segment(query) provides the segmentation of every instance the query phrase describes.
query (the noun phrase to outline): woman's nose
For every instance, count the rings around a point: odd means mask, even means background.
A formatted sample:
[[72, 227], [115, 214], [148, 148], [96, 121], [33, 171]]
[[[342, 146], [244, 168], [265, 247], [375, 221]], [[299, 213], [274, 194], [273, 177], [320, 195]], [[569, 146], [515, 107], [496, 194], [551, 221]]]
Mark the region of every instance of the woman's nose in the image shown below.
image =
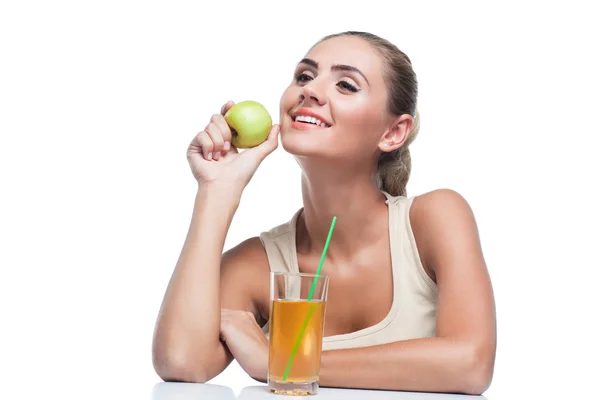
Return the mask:
[[318, 87], [316, 82], [314, 80], [303, 86], [301, 94], [301, 100], [305, 100], [308, 99], [315, 102], [320, 105], [325, 105], [325, 96], [322, 90]]

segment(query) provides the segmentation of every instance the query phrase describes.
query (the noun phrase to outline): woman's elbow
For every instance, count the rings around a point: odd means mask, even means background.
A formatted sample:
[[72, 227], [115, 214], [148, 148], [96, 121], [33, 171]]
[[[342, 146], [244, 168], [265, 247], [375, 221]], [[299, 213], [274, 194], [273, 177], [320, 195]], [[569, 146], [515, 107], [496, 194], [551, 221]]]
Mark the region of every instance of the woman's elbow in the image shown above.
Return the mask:
[[164, 354], [158, 354], [157, 352], [153, 352], [153, 366], [156, 373], [164, 382], [170, 382], [206, 383], [211, 378], [206, 370], [200, 367], [195, 363], [185, 354], [178, 356], [172, 355], [168, 356]]
[[490, 350], [484, 346], [480, 346], [472, 349], [465, 375], [464, 384], [464, 393], [471, 395], [482, 395], [490, 386], [492, 381], [494, 368], [495, 352]]
[[492, 379], [491, 374], [483, 373], [480, 371], [473, 371], [465, 380], [465, 386], [463, 392], [468, 395], [482, 395], [490, 387]]

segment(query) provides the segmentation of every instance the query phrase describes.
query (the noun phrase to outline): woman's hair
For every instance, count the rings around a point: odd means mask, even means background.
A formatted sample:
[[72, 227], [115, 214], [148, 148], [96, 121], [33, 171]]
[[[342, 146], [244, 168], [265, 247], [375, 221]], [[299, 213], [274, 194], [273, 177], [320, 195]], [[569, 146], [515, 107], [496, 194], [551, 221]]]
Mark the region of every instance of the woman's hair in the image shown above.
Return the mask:
[[420, 126], [420, 120], [417, 108], [418, 82], [409, 57], [389, 41], [371, 33], [355, 31], [348, 31], [324, 36], [317, 44], [331, 38], [342, 36], [354, 36], [359, 37], [367, 41], [377, 50], [384, 60], [384, 78], [388, 87], [388, 111], [394, 115], [410, 114], [413, 118], [413, 125], [404, 144], [399, 148], [390, 152], [383, 152], [378, 160], [377, 183], [379, 188], [394, 196], [406, 196], [406, 188], [411, 171], [411, 156], [408, 148], [418, 134]]

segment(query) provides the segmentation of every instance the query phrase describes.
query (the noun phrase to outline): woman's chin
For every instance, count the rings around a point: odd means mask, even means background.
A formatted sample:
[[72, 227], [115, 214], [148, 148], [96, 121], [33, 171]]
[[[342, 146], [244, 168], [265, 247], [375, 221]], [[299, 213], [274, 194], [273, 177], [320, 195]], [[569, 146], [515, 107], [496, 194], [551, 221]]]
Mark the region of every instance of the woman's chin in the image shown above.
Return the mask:
[[324, 148], [323, 143], [319, 143], [312, 138], [310, 138], [304, 135], [292, 131], [290, 132], [282, 133], [281, 138], [281, 145], [285, 151], [295, 156], [312, 156], [323, 155]]

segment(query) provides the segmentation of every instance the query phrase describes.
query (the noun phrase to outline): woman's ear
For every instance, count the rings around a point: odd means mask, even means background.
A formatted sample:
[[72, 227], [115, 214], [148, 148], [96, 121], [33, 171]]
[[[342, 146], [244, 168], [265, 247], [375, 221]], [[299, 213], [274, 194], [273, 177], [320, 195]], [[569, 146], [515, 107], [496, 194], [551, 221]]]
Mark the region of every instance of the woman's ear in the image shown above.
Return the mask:
[[413, 120], [412, 116], [409, 114], [403, 114], [393, 120], [389, 128], [382, 136], [379, 142], [379, 149], [383, 152], [390, 152], [399, 148], [404, 144], [412, 128]]

